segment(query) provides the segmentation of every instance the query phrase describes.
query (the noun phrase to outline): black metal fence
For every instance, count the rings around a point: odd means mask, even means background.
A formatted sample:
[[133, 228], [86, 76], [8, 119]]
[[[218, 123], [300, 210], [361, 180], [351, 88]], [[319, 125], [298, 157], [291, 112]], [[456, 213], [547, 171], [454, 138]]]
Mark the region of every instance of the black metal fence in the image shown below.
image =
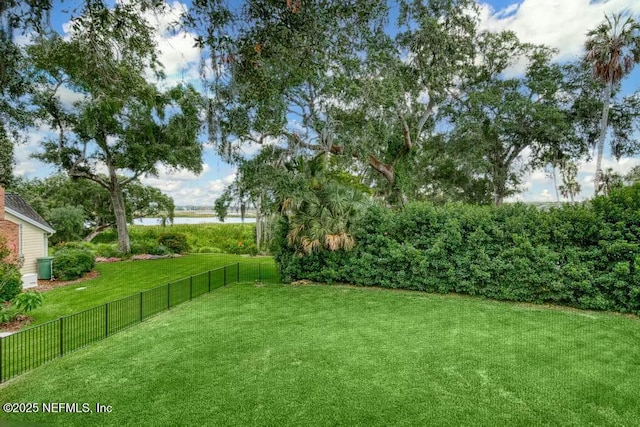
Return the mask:
[[241, 272], [241, 264], [237, 263], [185, 278], [120, 299], [29, 328], [0, 339], [0, 383], [66, 354], [100, 340], [138, 323], [151, 316], [194, 298], [231, 283], [257, 280], [267, 282], [278, 282], [278, 276], [274, 265], [258, 264], [257, 272], [254, 265]]

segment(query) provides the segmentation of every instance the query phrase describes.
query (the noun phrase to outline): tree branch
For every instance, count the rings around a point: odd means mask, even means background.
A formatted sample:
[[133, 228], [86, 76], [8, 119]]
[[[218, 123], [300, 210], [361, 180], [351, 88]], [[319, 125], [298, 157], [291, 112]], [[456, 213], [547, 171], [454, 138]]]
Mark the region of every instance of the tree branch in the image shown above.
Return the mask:
[[410, 151], [412, 147], [412, 143], [411, 138], [409, 127], [403, 115], [399, 112], [398, 111], [397, 115], [401, 122], [403, 130], [404, 146], [404, 150], [402, 150], [406, 153]]
[[372, 155], [368, 156], [369, 161], [369, 165], [374, 169], [380, 173], [386, 178], [389, 183], [393, 184], [395, 179], [395, 175], [393, 165], [389, 165], [385, 164]]
[[418, 139], [429, 117], [433, 116], [433, 112], [435, 107], [435, 102], [432, 96], [430, 96], [426, 109], [423, 115], [420, 119], [417, 126], [416, 131], [416, 139]]
[[111, 188], [108, 182], [98, 175], [93, 174], [89, 172], [73, 169], [68, 171], [68, 172], [71, 177], [88, 179], [98, 184], [107, 189]]

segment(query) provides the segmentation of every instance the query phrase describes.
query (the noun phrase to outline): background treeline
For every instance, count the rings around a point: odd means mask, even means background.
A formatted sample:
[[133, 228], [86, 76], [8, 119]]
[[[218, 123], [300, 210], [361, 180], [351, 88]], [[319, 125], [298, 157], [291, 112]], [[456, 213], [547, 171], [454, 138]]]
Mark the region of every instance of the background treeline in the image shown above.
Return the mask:
[[600, 196], [585, 205], [569, 205], [544, 211], [522, 204], [495, 206], [474, 206], [455, 204], [439, 206], [423, 203], [410, 204], [401, 210], [392, 210], [377, 206], [371, 206], [353, 228], [356, 245], [352, 251], [320, 251], [309, 253], [296, 252], [286, 243], [291, 230], [286, 216], [281, 221], [276, 243], [276, 260], [286, 281], [305, 279], [326, 282], [346, 282], [358, 285], [419, 290], [444, 293], [453, 292], [514, 301], [560, 304], [580, 308], [640, 313], [640, 184], [613, 190], [609, 196]]

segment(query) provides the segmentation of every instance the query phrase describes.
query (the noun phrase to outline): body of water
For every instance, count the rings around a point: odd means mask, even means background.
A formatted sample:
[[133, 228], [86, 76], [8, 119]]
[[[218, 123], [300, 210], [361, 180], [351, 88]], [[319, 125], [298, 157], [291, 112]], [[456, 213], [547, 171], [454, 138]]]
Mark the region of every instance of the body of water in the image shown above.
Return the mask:
[[[214, 223], [218, 224], [222, 222], [215, 217], [175, 217], [173, 223], [176, 224], [195, 224]], [[133, 225], [143, 225], [148, 226], [157, 225], [161, 225], [161, 218], [140, 218], [133, 221]], [[234, 224], [243, 223], [243, 222], [240, 217], [227, 217], [224, 222], [226, 225], [227, 223]], [[251, 217], [252, 218], [245, 218], [244, 223], [255, 223], [255, 218]]]

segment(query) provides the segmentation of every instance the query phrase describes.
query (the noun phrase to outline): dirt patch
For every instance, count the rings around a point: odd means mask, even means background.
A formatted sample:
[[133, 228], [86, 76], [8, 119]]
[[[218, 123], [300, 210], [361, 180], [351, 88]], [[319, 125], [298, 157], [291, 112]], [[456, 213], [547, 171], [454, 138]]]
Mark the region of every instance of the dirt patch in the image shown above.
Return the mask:
[[81, 278], [69, 281], [53, 280], [38, 280], [38, 286], [35, 290], [41, 292], [45, 292], [56, 288], [79, 283], [99, 277], [99, 273], [95, 270], [86, 274]]
[[0, 323], [0, 331], [5, 332], [17, 332], [26, 326], [28, 326], [34, 319], [30, 317], [25, 315], [18, 315], [14, 321]]

